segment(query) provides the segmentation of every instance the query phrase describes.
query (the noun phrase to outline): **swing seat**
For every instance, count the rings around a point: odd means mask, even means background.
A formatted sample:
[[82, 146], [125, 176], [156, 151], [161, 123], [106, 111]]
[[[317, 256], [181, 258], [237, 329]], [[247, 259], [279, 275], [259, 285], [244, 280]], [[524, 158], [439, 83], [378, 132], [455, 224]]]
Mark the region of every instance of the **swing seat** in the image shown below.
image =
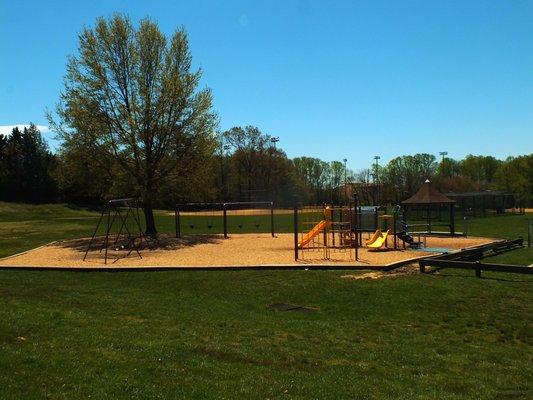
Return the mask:
[[244, 225], [240, 224], [237, 226], [241, 229], [244, 227], [242, 226]]
[[195, 225], [194, 227], [194, 224], [191, 224], [189, 225], [190, 229], [194, 229]]
[[208, 225], [208, 229], [212, 229], [213, 226], [212, 225]]

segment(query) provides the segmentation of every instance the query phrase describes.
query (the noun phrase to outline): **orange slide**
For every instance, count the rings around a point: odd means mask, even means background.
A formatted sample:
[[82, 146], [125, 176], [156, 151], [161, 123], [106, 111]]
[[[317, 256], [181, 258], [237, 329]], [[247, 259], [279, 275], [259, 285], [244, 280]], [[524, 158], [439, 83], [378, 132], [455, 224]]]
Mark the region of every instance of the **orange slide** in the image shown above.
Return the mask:
[[328, 226], [329, 222], [325, 220], [322, 220], [309, 231], [308, 233], [304, 235], [302, 239], [298, 244], [298, 248], [301, 248], [306, 245], [316, 236], [321, 232]]

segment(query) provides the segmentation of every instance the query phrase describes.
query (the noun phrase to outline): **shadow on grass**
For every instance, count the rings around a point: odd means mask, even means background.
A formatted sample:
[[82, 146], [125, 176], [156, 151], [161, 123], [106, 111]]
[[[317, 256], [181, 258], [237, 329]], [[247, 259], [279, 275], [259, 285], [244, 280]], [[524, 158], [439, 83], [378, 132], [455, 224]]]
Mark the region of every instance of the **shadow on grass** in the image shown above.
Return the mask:
[[[475, 271], [471, 269], [472, 275], [468, 275], [464, 273], [454, 272], [448, 269], [444, 268], [435, 268], [427, 272], [425, 272], [434, 276], [443, 278], [450, 277], [457, 277], [471, 279], [482, 280], [486, 280], [506, 282], [531, 283], [533, 283], [533, 279], [520, 279], [519, 275], [510, 273], [510, 277], [508, 278], [489, 276], [482, 273], [481, 277], [475, 276]], [[516, 279], [512, 279], [511, 276], [517, 277]]]

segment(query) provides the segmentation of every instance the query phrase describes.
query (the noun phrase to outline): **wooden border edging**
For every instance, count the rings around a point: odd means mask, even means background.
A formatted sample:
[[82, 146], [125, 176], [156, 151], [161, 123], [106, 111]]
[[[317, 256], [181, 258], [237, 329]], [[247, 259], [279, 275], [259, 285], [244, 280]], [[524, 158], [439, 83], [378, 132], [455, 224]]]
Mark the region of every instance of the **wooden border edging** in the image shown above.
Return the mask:
[[50, 266], [28, 266], [0, 265], [0, 270], [42, 270], [65, 271], [96, 272], [128, 272], [171, 271], [248, 271], [252, 270], [261, 271], [275, 270], [282, 271], [313, 270], [326, 271], [367, 270], [390, 271], [405, 265], [414, 263], [421, 259], [418, 257], [383, 265], [368, 265], [338, 264], [283, 264], [261, 265], [229, 266], [143, 266], [135, 267], [131, 266], [115, 267], [107, 267], [101, 266], [91, 267], [72, 267]]
[[438, 255], [427, 257], [432, 259], [451, 260], [465, 260], [469, 259], [478, 260], [485, 257], [485, 253], [489, 251], [500, 252], [508, 251], [523, 247], [523, 241], [522, 237], [517, 239], [509, 240], [501, 240], [470, 247], [454, 252]]
[[4, 266], [0, 265], [0, 270], [40, 270], [69, 271], [92, 272], [129, 272], [174, 271], [271, 271], [276, 270], [280, 271], [315, 270], [327, 271], [346, 270], [376, 270], [387, 271], [398, 267], [397, 266], [381, 265], [341, 265], [325, 264], [321, 265], [313, 264], [289, 264], [285, 265], [259, 265], [237, 266], [165, 266], [167, 267], [156, 266], [152, 267], [148, 266], [130, 267], [132, 266], [118, 267], [72, 267], [50, 266], [46, 267], [26, 266]]
[[485, 271], [503, 272], [516, 273], [533, 274], [533, 268], [531, 267], [521, 265], [503, 264], [487, 263], [463, 261], [433, 259], [423, 259], [419, 261], [421, 268], [427, 266], [444, 268], [471, 269], [478, 271], [486, 270]]
[[4, 260], [5, 260], [20, 256], [39, 249], [61, 242], [60, 240], [56, 240], [51, 242], [50, 242], [31, 249], [27, 250], [17, 253], [8, 256], [2, 257], [0, 258], [0, 262]]
[[419, 260], [419, 266], [421, 274], [425, 272], [427, 267], [466, 269], [476, 270], [476, 277], [481, 277], [481, 271], [488, 271], [529, 274], [533, 274], [533, 268], [529, 266], [521, 265], [490, 263], [481, 263], [479, 260], [486, 257], [486, 251], [492, 251], [496, 253], [509, 251], [524, 247], [522, 238], [510, 240], [503, 240], [487, 244], [476, 246], [457, 252], [427, 257]]

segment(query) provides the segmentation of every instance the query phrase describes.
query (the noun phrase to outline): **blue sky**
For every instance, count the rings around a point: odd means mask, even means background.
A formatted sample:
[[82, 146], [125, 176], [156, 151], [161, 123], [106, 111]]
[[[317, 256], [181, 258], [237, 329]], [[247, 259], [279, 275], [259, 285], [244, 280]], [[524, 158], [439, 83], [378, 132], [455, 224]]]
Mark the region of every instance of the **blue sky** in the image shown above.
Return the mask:
[[255, 125], [265, 132], [281, 138], [279, 144], [292, 157], [307, 155], [329, 160], [348, 158], [348, 166], [357, 169], [367, 167], [378, 153], [384, 162], [397, 155], [425, 152], [447, 151], [451, 157], [460, 158], [467, 154], [490, 154], [500, 157], [533, 152], [533, 1], [157, 1], [81, 1], [0, 1], [0, 124], [4, 126], [32, 122], [46, 127], [45, 109], [54, 107], [61, 90], [67, 55], [76, 53], [77, 34], [84, 25], [92, 25], [97, 16], [108, 16], [117, 11], [126, 13], [135, 21], [147, 16], [157, 21], [164, 32], [170, 35], [177, 26], [184, 26], [188, 32], [195, 64], [204, 70], [202, 85], [211, 87], [214, 94], [214, 106], [219, 115], [222, 130], [237, 125]]

